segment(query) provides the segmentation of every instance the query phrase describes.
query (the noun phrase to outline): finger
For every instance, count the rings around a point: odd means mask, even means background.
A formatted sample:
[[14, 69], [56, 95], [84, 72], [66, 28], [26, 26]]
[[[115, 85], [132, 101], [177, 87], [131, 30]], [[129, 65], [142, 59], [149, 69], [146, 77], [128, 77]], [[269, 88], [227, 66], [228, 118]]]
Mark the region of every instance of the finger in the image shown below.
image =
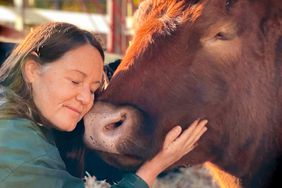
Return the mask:
[[190, 138], [195, 136], [205, 128], [206, 128], [206, 124], [209, 122], [206, 120], [200, 120], [202, 121], [198, 121], [198, 122], [195, 126], [194, 128], [193, 126], [191, 130], [190, 128], [186, 129], [183, 133], [183, 136], [186, 136], [187, 139], [191, 139]]
[[192, 123], [183, 133], [185, 136], [188, 135], [186, 136], [191, 135], [195, 132], [195, 130], [199, 129], [198, 126], [201, 125], [202, 126], [201, 122], [204, 120], [196, 119], [198, 120], [196, 120], [193, 122]]
[[181, 126], [177, 126], [173, 128], [172, 128], [167, 134], [165, 138], [164, 145], [163, 143], [163, 148], [167, 148], [168, 146], [169, 145], [181, 134], [182, 130]]
[[[185, 141], [185, 145], [187, 146], [188, 145], [192, 145], [196, 142], [198, 141], [198, 140], [207, 129], [206, 125], [208, 122], [207, 120], [204, 120], [200, 121], [196, 128], [195, 128], [192, 133], [191, 131], [191, 134], [187, 135], [189, 134], [187, 133]], [[183, 133], [184, 135], [184, 132]]]
[[183, 156], [187, 154], [193, 150], [193, 148], [194, 150], [196, 146], [197, 148], [198, 144], [196, 143], [192, 145], [187, 148], [186, 149], [184, 153], [183, 152]]
[[190, 127], [185, 130], [181, 135], [181, 136], [177, 138], [175, 142], [180, 142], [184, 144], [184, 143], [189, 142], [191, 143], [194, 139], [201, 131], [201, 130], [205, 128], [205, 124], [206, 125], [208, 121], [207, 120], [203, 120], [199, 122], [199, 120], [197, 120], [193, 122]]
[[207, 127], [202, 128], [204, 129], [200, 129], [202, 130], [198, 133], [193, 137], [192, 137], [188, 140], [186, 142], [184, 147], [188, 148], [196, 144], [197, 144], [197, 143], [203, 134], [207, 131]]
[[198, 119], [194, 120], [191, 124], [186, 130], [193, 129], [199, 124], [200, 120], [201, 119]]

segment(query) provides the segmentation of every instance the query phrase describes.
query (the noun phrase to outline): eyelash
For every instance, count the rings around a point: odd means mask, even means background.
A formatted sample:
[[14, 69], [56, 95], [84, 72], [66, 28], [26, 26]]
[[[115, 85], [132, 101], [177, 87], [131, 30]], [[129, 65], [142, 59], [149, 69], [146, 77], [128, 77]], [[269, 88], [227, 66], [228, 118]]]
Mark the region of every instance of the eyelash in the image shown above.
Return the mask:
[[80, 84], [80, 81], [73, 81], [72, 79], [72, 83], [76, 85]]
[[[77, 85], [81, 83], [80, 81], [76, 81], [72, 80], [71, 82], [75, 85]], [[90, 93], [94, 95], [96, 94], [97, 90], [97, 89], [94, 91], [90, 90]]]

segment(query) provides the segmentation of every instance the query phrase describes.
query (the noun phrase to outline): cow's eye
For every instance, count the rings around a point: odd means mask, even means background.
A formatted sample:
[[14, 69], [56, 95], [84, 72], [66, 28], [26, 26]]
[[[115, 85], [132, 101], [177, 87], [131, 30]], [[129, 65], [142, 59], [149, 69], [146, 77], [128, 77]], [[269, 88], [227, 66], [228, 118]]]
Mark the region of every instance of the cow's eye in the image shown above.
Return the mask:
[[223, 32], [220, 32], [216, 34], [215, 38], [219, 40], [227, 40], [227, 38]]
[[215, 39], [217, 40], [221, 40], [225, 41], [226, 40], [230, 40], [234, 38], [236, 36], [234, 34], [230, 33], [223, 32], [219, 32], [215, 35]]

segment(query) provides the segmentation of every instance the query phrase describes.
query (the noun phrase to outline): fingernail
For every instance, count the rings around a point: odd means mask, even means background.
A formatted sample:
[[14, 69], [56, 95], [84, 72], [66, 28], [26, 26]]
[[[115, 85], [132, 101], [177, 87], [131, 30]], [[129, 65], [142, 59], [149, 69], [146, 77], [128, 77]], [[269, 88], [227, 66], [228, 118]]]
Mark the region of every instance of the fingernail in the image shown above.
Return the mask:
[[181, 130], [182, 129], [180, 125], [176, 125], [170, 130]]
[[179, 125], [177, 125], [176, 128], [177, 129], [180, 131], [182, 131], [182, 127]]
[[200, 120], [200, 118], [199, 118], [195, 120], [191, 123], [196, 123], [197, 121], [197, 124]]

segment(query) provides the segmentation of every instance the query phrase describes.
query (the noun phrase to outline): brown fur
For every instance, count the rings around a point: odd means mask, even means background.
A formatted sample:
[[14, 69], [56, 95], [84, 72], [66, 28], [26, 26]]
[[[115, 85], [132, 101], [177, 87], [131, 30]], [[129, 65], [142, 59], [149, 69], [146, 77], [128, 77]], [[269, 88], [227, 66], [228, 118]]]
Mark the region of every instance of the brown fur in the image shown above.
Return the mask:
[[[118, 143], [113, 143], [122, 146], [121, 150], [128, 154], [136, 155], [144, 159], [152, 157], [160, 148], [165, 134], [174, 124], [179, 124], [185, 127], [196, 118], [201, 117], [209, 119], [209, 130], [200, 141], [198, 147], [174, 166], [183, 165], [205, 163], [205, 167], [211, 170], [222, 187], [272, 187], [278, 182], [281, 186], [282, 130], [282, 79], [282, 6], [280, 0], [236, 0], [232, 1], [218, 0], [184, 1], [178, 0], [164, 1], [160, 0], [156, 1], [145, 0], [143, 6], [143, 12], [138, 13], [142, 16], [137, 27], [136, 35], [121, 64], [107, 89], [98, 100], [119, 106], [128, 105], [138, 108], [149, 121], [145, 123], [137, 123], [130, 135], [124, 136], [149, 149], [145, 152], [141, 151], [125, 139]], [[93, 169], [102, 169], [100, 160], [93, 166], [94, 158], [93, 152], [85, 152], [81, 140], [81, 130], [66, 136], [57, 135], [60, 150], [69, 170], [77, 176], [81, 175], [83, 163], [80, 157], [84, 157], [87, 169], [93, 175]], [[118, 167], [118, 160], [124, 159], [108, 154], [107, 158], [111, 159]], [[116, 174], [120, 175], [120, 171], [110, 171], [105, 172], [107, 178], [111, 175]], [[70, 140], [76, 146], [66, 147], [63, 140]], [[76, 150], [75, 156], [67, 154]]]
[[[270, 185], [276, 167], [281, 163], [282, 135], [282, 96], [281, 76], [282, 52], [282, 6], [280, 1], [276, 0], [266, 1], [260, 0], [236, 0], [232, 1], [218, 0], [184, 1], [176, 0], [169, 1], [147, 1], [149, 8], [143, 7], [143, 16], [137, 29], [135, 37], [114, 77], [100, 100], [117, 105], [129, 104], [138, 108], [152, 120], [150, 126], [154, 127], [154, 131], [150, 133], [156, 144], [147, 147], [153, 151], [146, 157], [151, 157], [160, 147], [165, 134], [174, 124], [180, 124], [184, 127], [196, 118], [200, 117], [209, 119], [209, 131], [201, 140], [199, 146], [182, 160], [178, 164], [196, 164], [209, 161], [215, 164], [221, 169], [239, 178], [243, 187], [266, 187]], [[138, 140], [142, 140], [143, 135], [137, 132], [141, 128], [136, 124], [136, 132], [131, 136]], [[131, 153], [134, 148], [129, 148], [127, 152]]]

